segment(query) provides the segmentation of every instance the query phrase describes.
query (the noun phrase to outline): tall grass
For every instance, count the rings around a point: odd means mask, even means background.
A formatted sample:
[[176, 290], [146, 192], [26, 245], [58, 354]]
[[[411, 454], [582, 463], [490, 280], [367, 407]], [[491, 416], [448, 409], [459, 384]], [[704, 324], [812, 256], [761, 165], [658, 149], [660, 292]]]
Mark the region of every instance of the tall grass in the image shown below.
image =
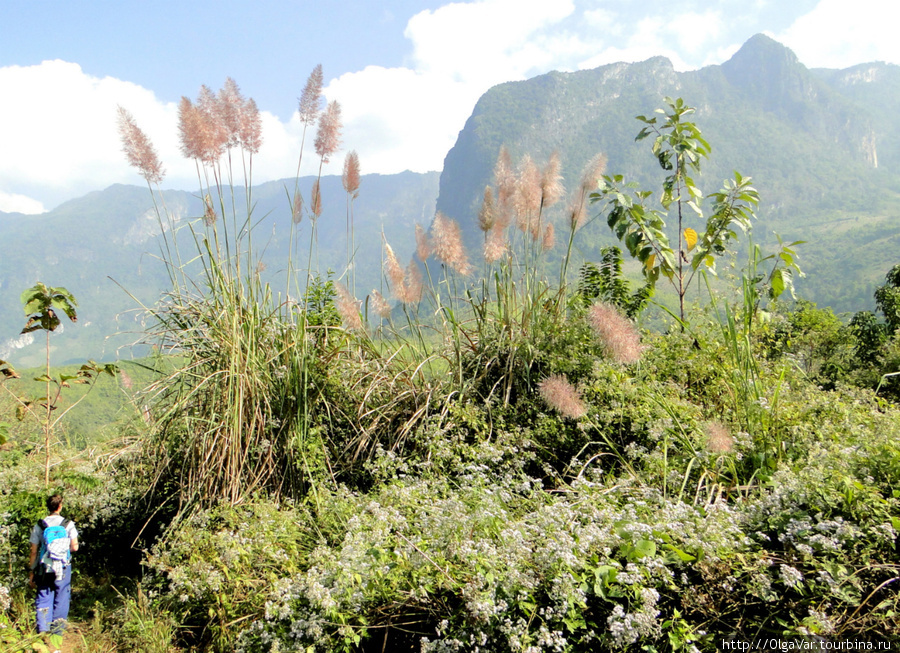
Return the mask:
[[[155, 321], [150, 336], [162, 351], [179, 355], [184, 363], [150, 389], [155, 401], [157, 487], [171, 489], [186, 508], [222, 500], [236, 505], [259, 493], [282, 497], [317, 497], [319, 488], [361, 475], [361, 466], [378, 448], [400, 450], [428, 416], [444, 414], [450, 401], [509, 404], [531, 395], [556, 369], [539, 342], [549, 343], [584, 306], [569, 303], [566, 276], [575, 232], [583, 222], [586, 195], [603, 162], [595, 158], [570, 200], [568, 247], [555, 284], [545, 256], [554, 245], [557, 217], [550, 209], [564, 196], [556, 154], [541, 168], [527, 155], [515, 166], [504, 149], [497, 160], [494, 188], [487, 187], [480, 222], [485, 235], [481, 264], [466, 250], [459, 224], [437, 213], [428, 233], [417, 228], [417, 255], [405, 269], [386, 242], [384, 278], [395, 308], [378, 292], [361, 301], [355, 297], [353, 266], [355, 255], [353, 208], [359, 189], [359, 160], [353, 151], [346, 158], [342, 180], [347, 196], [347, 271], [340, 284], [319, 275], [315, 225], [323, 211], [316, 178], [312, 194], [304, 199], [298, 181], [286, 194], [292, 213], [292, 239], [306, 216], [310, 225], [310, 247], [304, 268], [292, 246], [283, 292], [261, 279], [262, 260], [253, 245], [252, 168], [261, 140], [258, 111], [230, 79], [217, 95], [204, 86], [196, 102], [183, 98], [180, 111], [181, 151], [195, 162], [205, 214], [179, 226], [165, 210], [159, 162], [148, 163], [149, 140], [127, 136], [138, 128], [131, 121], [122, 128], [126, 151], [153, 191], [164, 236], [161, 255], [170, 271], [172, 290], [150, 311]], [[319, 128], [314, 144], [320, 172], [340, 143], [340, 106], [332, 101], [321, 111], [321, 69], [315, 69], [299, 102], [304, 130], [318, 118]], [[610, 356], [617, 357], [609, 334], [598, 334]], [[235, 187], [241, 185], [246, 202], [238, 202]]]

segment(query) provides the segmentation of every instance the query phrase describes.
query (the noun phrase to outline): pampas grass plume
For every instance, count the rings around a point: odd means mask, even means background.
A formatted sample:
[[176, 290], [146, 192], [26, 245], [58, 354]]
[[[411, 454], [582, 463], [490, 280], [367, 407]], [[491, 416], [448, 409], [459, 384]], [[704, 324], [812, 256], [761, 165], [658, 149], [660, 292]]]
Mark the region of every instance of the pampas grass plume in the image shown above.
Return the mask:
[[484, 246], [484, 257], [487, 263], [491, 264], [497, 261], [506, 253], [508, 246], [508, 242], [505, 236], [504, 229], [499, 229], [495, 226], [490, 232]]
[[501, 210], [508, 207], [515, 193], [516, 183], [516, 178], [514, 173], [510, 154], [505, 146], [501, 146], [494, 169], [494, 182], [497, 188], [497, 196], [498, 204]]
[[469, 275], [472, 270], [463, 244], [461, 231], [457, 222], [447, 217], [438, 210], [432, 224], [432, 246], [435, 257], [452, 269], [462, 275]]
[[294, 196], [292, 210], [292, 220], [294, 224], [298, 224], [302, 221], [303, 211], [303, 200], [302, 195], [297, 191]]
[[541, 180], [542, 204], [544, 208], [549, 207], [558, 202], [565, 192], [562, 182], [562, 178], [560, 174], [561, 164], [558, 152], [554, 152], [551, 156], [542, 174]]
[[358, 153], [354, 150], [348, 153], [345, 159], [342, 177], [342, 184], [346, 192], [350, 194], [354, 194], [358, 191], [360, 184], [360, 167]]
[[320, 181], [317, 177], [313, 183], [311, 195], [310, 210], [313, 215], [316, 219], [322, 214], [322, 202], [320, 188]]
[[587, 411], [579, 392], [568, 380], [564, 375], [551, 375], [538, 384], [538, 389], [541, 396], [548, 405], [566, 417], [577, 419], [586, 415]]
[[335, 306], [342, 319], [344, 326], [350, 330], [363, 330], [363, 323], [359, 311], [359, 302], [342, 283], [336, 283], [335, 287], [337, 294], [335, 301]]
[[583, 194], [588, 194], [597, 190], [598, 181], [605, 171], [607, 159], [602, 153], [597, 153], [588, 163], [585, 167], [582, 176], [581, 186]]
[[299, 115], [300, 121], [306, 125], [310, 125], [315, 122], [319, 114], [322, 96], [322, 89], [324, 79], [322, 65], [318, 64], [313, 70], [309, 76], [299, 99]]
[[256, 102], [251, 97], [243, 105], [240, 116], [240, 126], [239, 135], [240, 143], [244, 150], [252, 154], [256, 154], [260, 149], [262, 142], [262, 125], [261, 120]]
[[532, 232], [532, 223], [538, 216], [541, 206], [542, 191], [541, 184], [542, 176], [530, 155], [525, 155], [520, 162], [518, 176], [516, 181], [515, 206], [517, 220], [516, 225], [522, 232]]
[[431, 246], [427, 234], [422, 226], [418, 222], [415, 226], [416, 254], [421, 261], [425, 262], [431, 254]]
[[496, 217], [493, 192], [490, 186], [486, 186], [484, 191], [483, 202], [478, 217], [478, 222], [480, 230], [484, 232], [490, 231], [496, 222]]
[[222, 104], [216, 94], [207, 85], [202, 85], [199, 92], [196, 106], [199, 112], [200, 119], [202, 151], [201, 159], [208, 165], [214, 165], [224, 153], [229, 141], [229, 133], [223, 117]]
[[406, 304], [416, 304], [421, 301], [424, 290], [424, 281], [420, 269], [413, 259], [411, 259], [405, 275], [402, 301]]
[[543, 235], [541, 245], [542, 251], [546, 252], [553, 248], [555, 241], [555, 231], [553, 223], [546, 225]]
[[391, 286], [392, 292], [397, 299], [402, 299], [401, 295], [403, 291], [404, 279], [404, 273], [402, 267], [399, 262], [390, 245], [385, 242], [385, 274]]
[[706, 424], [704, 429], [707, 439], [707, 447], [710, 452], [716, 454], [722, 454], [729, 453], [733, 450], [734, 440], [728, 429], [718, 421], [711, 421]]
[[382, 318], [386, 319], [390, 318], [391, 312], [391, 306], [387, 299], [377, 290], [373, 290], [371, 294], [373, 310]]
[[602, 302], [596, 302], [588, 311], [587, 318], [591, 327], [601, 340], [608, 356], [618, 363], [628, 364], [637, 362], [640, 358], [643, 348], [640, 342], [640, 335], [634, 324], [623, 316], [619, 312], [613, 305]]
[[327, 106], [325, 110], [320, 117], [318, 130], [315, 141], [315, 151], [320, 156], [323, 163], [328, 163], [332, 154], [336, 152], [340, 146], [341, 130], [342, 126], [341, 121], [341, 109], [340, 104], [336, 101], [331, 101]]
[[119, 105], [118, 110], [118, 126], [123, 146], [123, 150], [130, 165], [136, 168], [149, 184], [160, 184], [164, 177], [164, 171], [155, 149], [150, 140], [138, 126], [132, 115]]
[[218, 112], [227, 136], [226, 143], [227, 147], [238, 147], [241, 143], [240, 135], [241, 127], [241, 114], [243, 110], [245, 101], [236, 82], [229, 76], [219, 93], [217, 98]]

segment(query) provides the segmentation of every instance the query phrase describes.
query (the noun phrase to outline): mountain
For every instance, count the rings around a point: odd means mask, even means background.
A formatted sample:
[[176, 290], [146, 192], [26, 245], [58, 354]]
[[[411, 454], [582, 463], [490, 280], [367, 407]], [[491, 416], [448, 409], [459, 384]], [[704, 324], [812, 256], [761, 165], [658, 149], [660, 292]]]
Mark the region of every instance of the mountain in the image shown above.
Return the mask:
[[[148, 188], [118, 184], [64, 203], [48, 213], [32, 216], [0, 213], [0, 358], [22, 368], [41, 364], [43, 353], [43, 337], [18, 336], [25, 322], [19, 295], [38, 281], [67, 288], [79, 301], [77, 324], [64, 319], [62, 329], [51, 335], [53, 364], [87, 360], [110, 360], [142, 353], [143, 349], [132, 350], [127, 346], [139, 339], [145, 322], [140, 305], [152, 306], [171, 285], [165, 268], [160, 260], [161, 230]], [[380, 285], [381, 230], [399, 256], [408, 258], [414, 249], [414, 223], [428, 224], [434, 213], [439, 173], [404, 173], [393, 175], [363, 175], [359, 195], [353, 205], [357, 252], [357, 293], [361, 296]], [[275, 292], [284, 292], [286, 267], [291, 246], [291, 215], [288, 195], [293, 193], [295, 179], [265, 183], [253, 188], [254, 250], [264, 253], [265, 279], [271, 281]], [[346, 244], [347, 198], [339, 177], [323, 177], [321, 184], [323, 212], [318, 222], [319, 268], [323, 274], [330, 269], [339, 276], [345, 271], [347, 258]], [[188, 226], [192, 222], [202, 233], [203, 204], [194, 192], [164, 191], [164, 200], [169, 213], [177, 219], [179, 240], [186, 261], [193, 247]], [[309, 248], [310, 224], [304, 217], [295, 234], [294, 266], [305, 271]], [[309, 198], [313, 178], [302, 178], [298, 184], [305, 198]], [[236, 190], [235, 201], [238, 208], [246, 205], [242, 190]]]
[[[752, 178], [763, 199], [753, 240], [771, 245], [776, 231], [785, 238], [810, 241], [799, 249], [808, 277], [797, 284], [802, 295], [843, 312], [871, 307], [873, 290], [896, 260], [900, 238], [900, 175], [900, 135], [892, 126], [893, 109], [900, 100], [900, 67], [882, 63], [866, 64], [841, 71], [807, 69], [791, 50], [762, 34], [749, 39], [727, 63], [678, 73], [667, 59], [658, 56], [635, 64], [619, 63], [572, 73], [552, 72], [532, 79], [498, 85], [482, 96], [444, 162], [437, 208], [460, 222], [472, 247], [480, 242], [476, 219], [485, 185], [492, 183], [492, 169], [501, 145], [506, 145], [515, 160], [527, 153], [541, 163], [557, 150], [563, 160], [563, 177], [575, 187], [583, 166], [599, 151], [608, 156], [607, 174], [621, 174], [658, 193], [663, 175], [649, 151], [649, 141], [633, 141], [641, 126], [634, 116], [649, 115], [663, 104], [664, 96], [679, 97], [697, 110], [693, 118], [713, 147], [709, 162], [705, 162], [699, 184], [706, 193], [715, 192], [734, 169]], [[599, 247], [615, 241], [602, 219], [589, 226], [578, 238], [578, 246], [588, 258], [596, 257]]]

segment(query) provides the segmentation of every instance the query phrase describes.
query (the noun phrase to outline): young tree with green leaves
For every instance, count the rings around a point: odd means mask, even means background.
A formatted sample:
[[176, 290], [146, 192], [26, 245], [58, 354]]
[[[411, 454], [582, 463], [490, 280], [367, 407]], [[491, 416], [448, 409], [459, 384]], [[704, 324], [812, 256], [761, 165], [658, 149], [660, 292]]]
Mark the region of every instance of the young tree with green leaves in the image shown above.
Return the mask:
[[[653, 287], [661, 275], [668, 279], [678, 295], [680, 318], [684, 323], [684, 298], [698, 271], [705, 269], [715, 274], [716, 259], [727, 251], [727, 243], [737, 237], [737, 229], [747, 232], [759, 201], [759, 196], [750, 179], [735, 171], [734, 178], [725, 180], [723, 188], [707, 197], [712, 201], [712, 207], [701, 232], [687, 225], [690, 218], [703, 219], [702, 194], [693, 177], [700, 174], [701, 161], [708, 157], [711, 148], [696, 124], [685, 119], [696, 111], [680, 99], [674, 100], [667, 97], [668, 110], [658, 109], [662, 117], [636, 117], [645, 125], [636, 137], [638, 141], [654, 135], [652, 151], [662, 169], [668, 173], [664, 179], [657, 209], [651, 202], [652, 191], [639, 189], [634, 182], [626, 183], [622, 175], [600, 177], [598, 190], [590, 195], [591, 203], [603, 203], [609, 226], [625, 244], [630, 254], [643, 264], [643, 274]], [[666, 231], [669, 217], [677, 220], [677, 244], [673, 249]], [[779, 268], [777, 283], [783, 286], [784, 268]]]
[[[46, 335], [46, 369], [44, 374], [34, 380], [45, 384], [46, 390], [44, 396], [29, 400], [16, 397], [19, 403], [18, 415], [21, 420], [37, 406], [41, 408], [41, 418], [45, 439], [45, 485], [49, 487], [49, 479], [51, 456], [51, 439], [55, 428], [63, 416], [83, 399], [85, 395], [54, 419], [53, 412], [57, 407], [63, 389], [73, 384], [91, 384], [91, 390], [99, 375], [104, 373], [113, 376], [118, 372], [114, 364], [99, 365], [91, 361], [82, 365], [75, 375], [60, 374], [55, 377], [51, 375], [50, 360], [50, 333], [55, 331], [61, 324], [60, 311], [73, 322], [77, 321], [76, 306], [77, 302], [72, 294], [63, 287], [50, 287], [40, 282], [23, 292], [21, 299], [26, 317], [26, 324], [20, 333], [25, 334], [43, 330]], [[17, 376], [12, 368], [0, 360], [5, 377]], [[7, 368], [12, 371], [7, 374]]]

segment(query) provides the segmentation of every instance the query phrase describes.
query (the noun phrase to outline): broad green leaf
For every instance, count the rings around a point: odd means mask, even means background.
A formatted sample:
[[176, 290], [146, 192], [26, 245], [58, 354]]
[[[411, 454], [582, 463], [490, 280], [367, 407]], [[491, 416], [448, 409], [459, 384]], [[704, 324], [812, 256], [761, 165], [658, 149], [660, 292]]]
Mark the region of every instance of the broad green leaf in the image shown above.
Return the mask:
[[683, 562], [691, 562], [696, 560], [696, 557], [686, 552], [671, 544], [666, 544], [665, 548], [675, 553], [678, 558]]
[[634, 544], [632, 552], [635, 560], [655, 555], [657, 548], [655, 542], [650, 540], [642, 539]]
[[644, 266], [647, 270], [651, 269], [655, 266], [656, 258], [656, 254], [652, 254], [646, 258]]
[[783, 269], [779, 268], [772, 272], [771, 286], [771, 295], [776, 299], [785, 291], [785, 283], [783, 273]]

